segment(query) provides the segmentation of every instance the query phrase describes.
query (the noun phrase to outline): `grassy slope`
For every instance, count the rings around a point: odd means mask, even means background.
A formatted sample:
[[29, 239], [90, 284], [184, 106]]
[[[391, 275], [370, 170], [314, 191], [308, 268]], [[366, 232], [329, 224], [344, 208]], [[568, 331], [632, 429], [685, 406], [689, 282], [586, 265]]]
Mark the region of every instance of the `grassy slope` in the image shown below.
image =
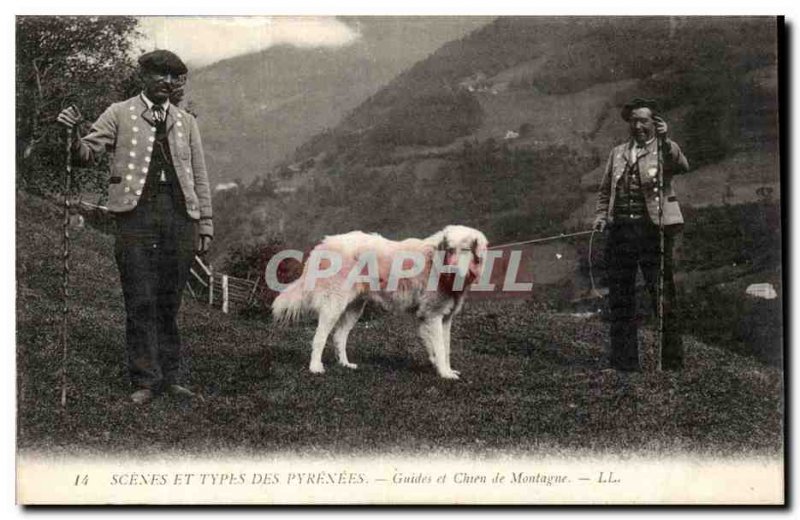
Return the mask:
[[687, 337], [688, 369], [679, 374], [640, 373], [625, 379], [599, 370], [606, 365], [602, 347], [607, 342], [606, 325], [599, 321], [554, 314], [523, 303], [472, 303], [453, 328], [453, 366], [462, 371], [462, 380], [454, 383], [437, 378], [416, 341], [410, 318], [383, 316], [360, 324], [351, 335], [351, 360], [361, 365], [356, 372], [334, 366], [332, 352], [326, 351], [327, 374], [319, 378], [306, 370], [313, 327], [307, 323], [279, 329], [262, 320], [225, 316], [190, 300], [180, 316], [189, 373], [187, 384], [205, 394], [205, 402], [182, 403], [163, 398], [144, 408], [129, 405], [124, 361], [122, 304], [109, 238], [90, 229], [74, 233], [69, 372], [71, 384], [67, 412], [59, 410], [60, 238], [58, 213], [52, 205], [21, 195], [17, 200], [18, 356], [18, 441], [22, 449], [129, 451], [137, 452], [216, 450], [333, 452], [403, 450], [427, 452], [433, 449], [561, 451], [572, 450], [671, 452], [678, 450], [721, 453], [773, 453], [782, 446], [782, 372]]

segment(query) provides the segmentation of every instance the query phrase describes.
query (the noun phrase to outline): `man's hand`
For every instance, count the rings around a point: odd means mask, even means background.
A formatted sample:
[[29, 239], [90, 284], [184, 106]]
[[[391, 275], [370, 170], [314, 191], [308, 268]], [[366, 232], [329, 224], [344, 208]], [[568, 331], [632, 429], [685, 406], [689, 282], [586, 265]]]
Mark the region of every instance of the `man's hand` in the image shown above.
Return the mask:
[[196, 249], [197, 255], [202, 256], [206, 254], [210, 248], [211, 242], [214, 239], [208, 235], [200, 235], [198, 239], [197, 245]]
[[600, 232], [604, 232], [607, 226], [607, 222], [606, 218], [602, 217], [597, 217], [593, 225], [593, 231]]
[[57, 121], [65, 126], [70, 129], [74, 128], [78, 124], [83, 121], [83, 117], [78, 108], [74, 105], [70, 105], [70, 106], [60, 112], [57, 117]]
[[654, 116], [653, 119], [655, 123], [655, 130], [656, 134], [659, 139], [666, 139], [669, 127], [665, 120], [659, 116]]

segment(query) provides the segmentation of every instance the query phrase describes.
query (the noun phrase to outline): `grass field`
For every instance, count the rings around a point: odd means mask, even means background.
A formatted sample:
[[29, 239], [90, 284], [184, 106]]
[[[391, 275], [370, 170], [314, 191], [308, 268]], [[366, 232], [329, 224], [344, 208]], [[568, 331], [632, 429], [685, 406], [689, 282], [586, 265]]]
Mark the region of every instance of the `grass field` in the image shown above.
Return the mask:
[[350, 360], [360, 365], [356, 372], [336, 366], [332, 350], [325, 351], [326, 374], [318, 377], [307, 372], [312, 323], [277, 328], [265, 319], [224, 314], [188, 299], [181, 316], [188, 386], [205, 397], [188, 403], [164, 397], [143, 408], [131, 405], [124, 360], [122, 300], [109, 238], [88, 228], [73, 233], [69, 359], [67, 366], [70, 384], [66, 411], [59, 407], [61, 299], [60, 218], [55, 206], [21, 194], [17, 199], [17, 333], [18, 443], [19, 449], [73, 452], [301, 452], [305, 453], [465, 451], [479, 453], [524, 451], [530, 453], [602, 452], [748, 454], [777, 454], [783, 447], [783, 376], [781, 370], [686, 336], [687, 369], [679, 373], [642, 372], [625, 377], [601, 370], [606, 367], [607, 325], [597, 318], [561, 314], [524, 302], [471, 302], [453, 328], [453, 366], [463, 374], [460, 381], [439, 380], [416, 340], [413, 321], [408, 317], [378, 315], [359, 324], [350, 336]]

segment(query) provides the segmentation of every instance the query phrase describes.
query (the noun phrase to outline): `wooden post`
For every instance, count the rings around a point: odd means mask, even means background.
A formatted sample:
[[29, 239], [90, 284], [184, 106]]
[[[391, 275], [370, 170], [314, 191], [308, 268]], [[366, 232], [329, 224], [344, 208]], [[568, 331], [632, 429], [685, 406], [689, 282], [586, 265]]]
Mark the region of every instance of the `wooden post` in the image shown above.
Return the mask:
[[192, 268], [191, 270], [190, 268], [190, 272], [200, 284], [201, 286], [206, 287], [208, 286], [207, 282]]
[[259, 277], [254, 284], [252, 289], [249, 294], [247, 301], [246, 300], [246, 305], [250, 306], [252, 302], [258, 288], [259, 283], [261, 278]]
[[191, 288], [191, 284], [188, 280], [185, 287], [188, 289], [188, 290], [194, 299], [197, 300], [197, 296], [192, 287]]
[[228, 276], [223, 274], [222, 277], [222, 313], [228, 313], [229, 307], [228, 279]]

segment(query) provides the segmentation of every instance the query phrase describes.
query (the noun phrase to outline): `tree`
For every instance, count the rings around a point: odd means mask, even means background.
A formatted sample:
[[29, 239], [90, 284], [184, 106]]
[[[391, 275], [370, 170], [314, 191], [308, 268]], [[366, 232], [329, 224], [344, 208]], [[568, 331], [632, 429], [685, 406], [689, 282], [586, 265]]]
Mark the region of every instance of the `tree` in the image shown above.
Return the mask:
[[[137, 30], [137, 21], [134, 17], [60, 16], [21, 16], [16, 18], [16, 161], [18, 187], [39, 192], [59, 191], [63, 174], [63, 131], [55, 122], [56, 114], [71, 104], [77, 105], [88, 121], [92, 121], [109, 105], [124, 98], [124, 94], [130, 90], [135, 77], [134, 53], [140, 34]], [[76, 171], [76, 188], [100, 191], [106, 189], [101, 169], [80, 169]]]

